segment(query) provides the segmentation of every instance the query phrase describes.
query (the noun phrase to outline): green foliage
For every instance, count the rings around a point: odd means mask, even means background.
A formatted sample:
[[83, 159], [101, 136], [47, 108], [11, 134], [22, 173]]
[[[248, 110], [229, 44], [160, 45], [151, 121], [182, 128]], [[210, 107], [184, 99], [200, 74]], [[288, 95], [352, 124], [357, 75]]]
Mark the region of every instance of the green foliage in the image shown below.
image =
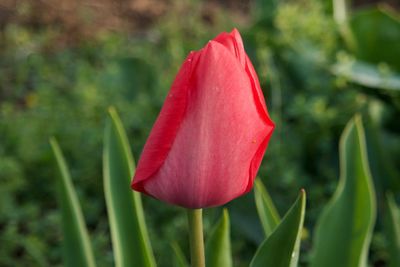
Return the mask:
[[360, 266], [367, 266], [368, 251], [376, 216], [376, 204], [374, 189], [368, 163], [366, 144], [362, 122], [360, 117], [356, 116], [346, 127], [342, 136], [340, 146], [340, 156], [341, 178], [335, 194], [319, 219], [316, 229], [315, 240], [315, 249], [311, 265], [316, 267], [321, 266], [341, 266], [345, 267]]
[[297, 200], [283, 218], [281, 222], [266, 240], [260, 246], [250, 264], [250, 267], [263, 267], [267, 266], [286, 267], [294, 267], [298, 265], [299, 252], [301, 237], [301, 231], [302, 231], [305, 213], [306, 198], [305, 191], [302, 190]]
[[337, 75], [345, 78], [350, 81], [367, 87], [374, 88], [394, 90], [400, 91], [400, 76], [396, 73], [392, 73], [388, 68], [383, 65], [379, 66], [372, 65], [367, 63], [357, 61], [347, 56], [343, 55], [338, 58], [340, 58], [339, 62], [335, 64], [332, 68], [333, 72]]
[[389, 194], [387, 197], [387, 213], [388, 211], [387, 220], [387, 237], [389, 241], [389, 251], [390, 255], [389, 262], [389, 267], [394, 267], [400, 265], [400, 252], [399, 254], [400, 248], [400, 211], [394, 200], [393, 195]]
[[375, 111], [382, 105], [378, 102], [374, 104], [373, 102], [368, 105], [368, 109], [365, 113], [364, 119], [365, 123], [365, 134], [368, 154], [369, 164], [375, 187], [380, 198], [384, 198], [385, 193], [390, 191], [397, 192], [400, 190], [400, 174], [396, 169], [393, 160], [388, 152], [383, 141], [382, 130], [379, 124], [380, 118], [379, 111]]
[[280, 217], [271, 198], [266, 189], [260, 180], [256, 179], [255, 183], [254, 192], [255, 201], [259, 217], [262, 224], [265, 235], [267, 237], [273, 232], [280, 221]]
[[[275, 26], [279, 33], [279, 41], [289, 46], [294, 49], [312, 56], [312, 54], [318, 54], [323, 57], [323, 53], [330, 53], [335, 47], [337, 42], [333, 26], [334, 24], [332, 17], [325, 14], [323, 10], [323, 6], [320, 1], [311, 0], [309, 1], [290, 1], [281, 5], [277, 11], [275, 22]], [[298, 16], [298, 13], [307, 12], [307, 16]]]
[[398, 72], [400, 72], [400, 52], [398, 48], [398, 44], [400, 41], [400, 15], [395, 11], [383, 6], [363, 9], [352, 13], [350, 21], [350, 26], [356, 45], [355, 49], [352, 52], [360, 59], [368, 62], [377, 64], [382, 63], [386, 63]]
[[134, 171], [134, 163], [127, 138], [121, 122], [115, 110], [110, 107], [109, 112], [110, 117], [105, 131], [103, 159], [104, 184], [104, 188], [111, 231], [115, 263], [117, 267], [137, 266], [150, 267], [156, 266], [149, 240], [145, 223], [140, 194], [132, 191], [129, 187], [130, 181]]
[[349, 49], [356, 59], [349, 60], [349, 57], [339, 57], [339, 62], [332, 68], [336, 75], [342, 76], [351, 81], [364, 86], [374, 88], [400, 90], [400, 78], [399, 74], [400, 68], [399, 60], [400, 56], [398, 52], [397, 45], [400, 41], [400, 15], [386, 6], [371, 7], [356, 11], [350, 12], [345, 1], [334, 1], [336, 22], [339, 23], [342, 35]]
[[[114, 250], [115, 266], [156, 266], [147, 234], [147, 230], [144, 219], [140, 195], [130, 190], [128, 186], [134, 167], [134, 163], [127, 138], [121, 122], [114, 108], [109, 108], [109, 120], [105, 131], [104, 165], [104, 188], [108, 211]], [[64, 258], [64, 265], [69, 266], [95, 267], [95, 263], [91, 246], [80, 205], [73, 186], [68, 168], [58, 143], [53, 137], [50, 142], [61, 176], [59, 184], [59, 197], [62, 211]]]
[[231, 249], [230, 230], [229, 213], [225, 208], [222, 215], [220, 219], [211, 231], [207, 239], [206, 248], [206, 266], [211, 267], [225, 266], [226, 267], [232, 267], [232, 256]]
[[58, 182], [59, 191], [58, 196], [62, 214], [63, 241], [64, 253], [63, 259], [65, 266], [70, 267], [76, 266], [77, 267], [96, 267], [88, 233], [86, 228], [84, 219], [77, 195], [71, 181], [70, 174], [61, 150], [56, 140], [53, 137], [50, 142], [60, 173], [60, 178]]

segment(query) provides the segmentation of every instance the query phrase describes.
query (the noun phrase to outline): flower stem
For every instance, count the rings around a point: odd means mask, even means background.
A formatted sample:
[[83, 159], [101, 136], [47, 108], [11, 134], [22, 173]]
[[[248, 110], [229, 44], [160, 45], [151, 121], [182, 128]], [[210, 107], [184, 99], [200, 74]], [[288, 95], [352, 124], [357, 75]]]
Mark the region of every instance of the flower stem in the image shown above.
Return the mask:
[[187, 209], [188, 216], [189, 230], [190, 241], [191, 259], [191, 267], [205, 267], [204, 245], [203, 234], [202, 213], [202, 209]]

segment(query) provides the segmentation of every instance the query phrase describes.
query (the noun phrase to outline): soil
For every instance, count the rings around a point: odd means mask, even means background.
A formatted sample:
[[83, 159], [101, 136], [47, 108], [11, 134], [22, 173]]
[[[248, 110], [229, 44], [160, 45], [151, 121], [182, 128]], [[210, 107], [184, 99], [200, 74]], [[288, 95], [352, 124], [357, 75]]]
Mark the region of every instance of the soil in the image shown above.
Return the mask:
[[[95, 36], [100, 31], [122, 31], [132, 33], [145, 30], [171, 9], [173, 5], [177, 3], [172, 0], [56, 0], [0, 0], [0, 32], [8, 23], [15, 23], [24, 25], [33, 29], [42, 29], [46, 27], [52, 27], [58, 29], [60, 33], [61, 42], [72, 44], [82, 39], [86, 39]], [[249, 14], [251, 3], [256, 0], [207, 0], [202, 2], [201, 6], [203, 15], [202, 18], [208, 22], [213, 22], [212, 14], [216, 14], [219, 9], [227, 9], [238, 14], [243, 17], [247, 17]], [[357, 6], [361, 6], [369, 4], [375, 4], [383, 1], [371, 0], [354, 0], [353, 4]], [[399, 7], [396, 4], [398, 0], [385, 0], [384, 2], [394, 7]]]

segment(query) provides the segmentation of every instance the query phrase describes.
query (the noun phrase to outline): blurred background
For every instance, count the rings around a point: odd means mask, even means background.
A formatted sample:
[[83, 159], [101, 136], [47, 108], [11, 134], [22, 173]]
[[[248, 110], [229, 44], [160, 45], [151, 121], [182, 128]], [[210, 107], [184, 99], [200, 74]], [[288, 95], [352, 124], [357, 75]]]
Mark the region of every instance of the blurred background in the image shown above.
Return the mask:
[[[171, 0], [0, 0], [0, 266], [62, 266], [60, 215], [58, 209], [55, 186], [57, 171], [47, 139], [53, 135], [57, 137], [68, 161], [90, 233], [98, 266], [112, 266], [113, 259], [103, 191], [101, 159], [103, 134], [107, 108], [110, 104], [117, 108], [128, 133], [133, 153], [137, 159], [181, 63], [190, 50], [197, 50], [219, 33], [237, 27], [243, 35], [245, 47], [257, 70], [271, 115], [277, 126], [259, 172], [281, 214], [289, 208], [302, 187], [309, 194], [300, 265], [306, 267], [312, 245], [313, 228], [322, 208], [334, 192], [339, 176], [338, 143], [343, 127], [355, 113], [363, 113], [365, 126], [374, 125], [379, 134], [379, 150], [389, 167], [387, 178], [374, 181], [378, 196], [389, 189], [399, 194], [400, 138], [400, 6], [397, 0], [378, 1], [370, 0], [286, 0], [242, 0], [175, 1]], [[143, 196], [145, 214], [155, 255], [160, 267], [172, 266], [170, 242], [177, 240], [187, 255], [186, 216], [182, 210]], [[235, 266], [247, 266], [263, 236], [257, 216], [252, 193], [227, 205], [230, 211]], [[379, 216], [369, 255], [371, 266], [385, 266], [387, 259], [387, 241], [381, 230]], [[220, 209], [205, 210], [205, 226], [208, 230], [220, 214]]]

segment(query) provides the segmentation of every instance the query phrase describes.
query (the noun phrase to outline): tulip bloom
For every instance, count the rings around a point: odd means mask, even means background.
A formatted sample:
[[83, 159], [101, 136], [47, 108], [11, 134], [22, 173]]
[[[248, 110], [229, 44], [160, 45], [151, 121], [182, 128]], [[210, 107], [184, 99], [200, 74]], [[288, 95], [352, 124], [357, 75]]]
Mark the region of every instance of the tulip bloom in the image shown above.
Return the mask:
[[269, 115], [256, 73], [244, 49], [241, 36], [235, 28], [231, 33], [222, 33], [212, 40], [202, 49], [189, 54], [178, 73], [142, 152], [131, 186], [134, 190], [139, 191], [166, 202], [188, 208], [201, 208], [222, 205], [250, 191], [274, 127]]

